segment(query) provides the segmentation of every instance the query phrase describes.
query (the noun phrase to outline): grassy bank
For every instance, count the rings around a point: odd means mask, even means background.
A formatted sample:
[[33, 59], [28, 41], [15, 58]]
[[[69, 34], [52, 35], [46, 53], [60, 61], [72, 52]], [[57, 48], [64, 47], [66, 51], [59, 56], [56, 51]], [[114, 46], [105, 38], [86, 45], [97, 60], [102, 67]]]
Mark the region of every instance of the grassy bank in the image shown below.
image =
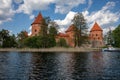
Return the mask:
[[24, 48], [20, 49], [16, 48], [0, 48], [0, 52], [6, 51], [10, 51], [10, 52], [14, 51], [19, 52], [85, 52], [96, 51], [100, 51], [100, 49], [96, 48], [40, 48], [38, 49], [34, 48], [36, 49], [32, 48]]

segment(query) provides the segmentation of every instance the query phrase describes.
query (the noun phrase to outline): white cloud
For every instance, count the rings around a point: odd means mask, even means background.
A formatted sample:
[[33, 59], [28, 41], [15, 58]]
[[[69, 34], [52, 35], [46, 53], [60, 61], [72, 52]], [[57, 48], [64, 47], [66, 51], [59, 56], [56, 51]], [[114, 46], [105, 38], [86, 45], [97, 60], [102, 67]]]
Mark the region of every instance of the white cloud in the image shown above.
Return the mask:
[[33, 33], [31, 31], [32, 27], [31, 25], [29, 28], [29, 32], [28, 34], [29, 36]]
[[93, 2], [92, 0], [88, 0], [88, 6], [86, 10], [88, 10], [91, 6]]
[[60, 29], [60, 30], [58, 31], [63, 32], [66, 30], [66, 27], [67, 29], [69, 25], [70, 27], [71, 21], [76, 13], [77, 12], [73, 12], [71, 11], [66, 15], [65, 19], [61, 20], [53, 20], [59, 25]]
[[12, 20], [12, 16], [16, 13], [15, 12], [12, 8], [12, 0], [0, 0], [0, 24], [2, 24], [4, 22]]
[[109, 2], [104, 6], [103, 7], [101, 10], [94, 12], [90, 13], [87, 11], [82, 12], [85, 17], [87, 20], [88, 24], [90, 27], [90, 29], [95, 21], [103, 28], [104, 28], [105, 31], [107, 27], [108, 29], [109, 27], [114, 25], [114, 23], [118, 21], [120, 19], [119, 16], [120, 18], [119, 12], [112, 12], [111, 9], [113, 8], [114, 10], [115, 2]]
[[[68, 13], [72, 8], [76, 7], [81, 4], [85, 4], [86, 0], [73, 0], [75, 1], [71, 0], [23, 0], [24, 2], [24, 3], [20, 5], [18, 10], [17, 11], [18, 13], [22, 12], [26, 14], [33, 14], [31, 13], [35, 10], [44, 10], [48, 9], [49, 5], [53, 3], [54, 5], [55, 3], [55, 13], [63, 13], [61, 14]], [[16, 0], [18, 1], [20, 0]]]
[[108, 31], [112, 30], [112, 32], [115, 28], [115, 26], [109, 26], [108, 28], [104, 28], [103, 31], [104, 36]]
[[35, 17], [35, 15], [30, 15], [30, 19], [34, 19]]
[[111, 9], [115, 6], [115, 2], [108, 2], [102, 9], [102, 10], [106, 10]]
[[55, 0], [24, 0], [24, 4], [21, 4], [18, 9], [17, 11], [18, 13], [22, 12], [26, 14], [33, 14], [31, 13], [35, 10], [44, 10], [48, 8], [49, 4], [53, 3]]
[[55, 13], [63, 13], [61, 14], [67, 13], [73, 8], [79, 6], [81, 4], [85, 4], [85, 1], [87, 0], [73, 0], [75, 1], [71, 0], [58, 0], [54, 3], [56, 3], [55, 9]]
[[[87, 21], [87, 22], [89, 29], [90, 31], [90, 29], [93, 25], [95, 21], [103, 28], [104, 33], [106, 33], [107, 29], [109, 29], [110, 26], [112, 29], [116, 28], [112, 26], [114, 26], [114, 22], [115, 23], [120, 19], [120, 15], [119, 12], [112, 12], [111, 10], [111, 6], [114, 10], [115, 3], [113, 2], [108, 2], [106, 5], [101, 8], [102, 9], [95, 12], [90, 13], [88, 10], [87, 12], [87, 10], [82, 12], [84, 16]], [[74, 12], [70, 11], [66, 16], [65, 19], [61, 20], [54, 20], [57, 22], [61, 29], [60, 29], [62, 32], [66, 30], [71, 23], [71, 21], [73, 18], [76, 12]]]

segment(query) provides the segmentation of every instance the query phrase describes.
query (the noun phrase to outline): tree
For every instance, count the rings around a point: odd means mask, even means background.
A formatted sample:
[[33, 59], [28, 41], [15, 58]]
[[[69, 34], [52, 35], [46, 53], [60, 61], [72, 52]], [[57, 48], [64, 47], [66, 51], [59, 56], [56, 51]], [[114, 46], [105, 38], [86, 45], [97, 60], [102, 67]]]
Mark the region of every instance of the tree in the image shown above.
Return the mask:
[[80, 47], [85, 41], [86, 43], [87, 35], [87, 29], [88, 29], [86, 25], [86, 19], [85, 21], [84, 17], [82, 13], [77, 13], [74, 17], [72, 21], [75, 27], [76, 27], [75, 32], [74, 38], [75, 40], [75, 46], [76, 46]]
[[106, 45], [110, 45], [113, 46], [114, 44], [114, 40], [113, 35], [111, 30], [109, 30], [105, 36], [104, 37], [104, 38]]
[[16, 47], [17, 44], [16, 41], [15, 35], [10, 36], [12, 35], [10, 35], [8, 30], [3, 29], [3, 30], [0, 31], [0, 43], [2, 48], [5, 48]]
[[56, 44], [55, 40], [54, 39], [54, 38], [47, 36], [34, 36], [32, 37], [26, 38], [24, 41], [24, 43], [25, 47], [36, 48], [45, 48], [54, 47]]
[[120, 25], [118, 25], [118, 26], [115, 30], [114, 29], [112, 33], [114, 41], [114, 45], [115, 47], [119, 47], [120, 49]]
[[24, 40], [28, 37], [28, 33], [25, 31], [20, 31], [22, 32], [18, 33], [17, 37], [18, 41], [18, 47], [24, 47]]
[[29, 37], [25, 39], [24, 40], [24, 45], [25, 47], [34, 48], [38, 48], [37, 44], [38, 45], [37, 43], [36, 43], [38, 39], [38, 36], [32, 36], [34, 37]]
[[49, 35], [55, 37], [57, 35], [58, 29], [58, 24], [56, 22], [52, 21], [49, 23]]
[[51, 21], [49, 17], [46, 17], [42, 19], [41, 27], [40, 36], [47, 36], [48, 26], [49, 22]]
[[60, 38], [58, 42], [57, 41], [57, 46], [62, 47], [67, 47], [68, 46], [66, 40], [64, 38]]

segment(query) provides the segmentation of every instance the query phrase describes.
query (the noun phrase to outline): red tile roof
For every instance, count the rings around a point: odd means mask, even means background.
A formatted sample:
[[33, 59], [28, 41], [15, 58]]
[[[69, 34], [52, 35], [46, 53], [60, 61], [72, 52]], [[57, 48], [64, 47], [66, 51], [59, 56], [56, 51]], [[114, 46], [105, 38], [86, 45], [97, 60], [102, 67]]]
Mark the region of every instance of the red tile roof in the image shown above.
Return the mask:
[[74, 31], [75, 27], [73, 24], [69, 26], [69, 28], [64, 32], [67, 32]]
[[38, 16], [37, 16], [32, 24], [40, 24], [41, 23], [43, 18], [41, 13], [39, 13]]
[[56, 36], [59, 37], [69, 37], [69, 35], [62, 33], [60, 33]]
[[98, 22], [95, 22], [95, 23], [91, 30], [89, 31], [103, 31], [101, 27], [96, 23]]

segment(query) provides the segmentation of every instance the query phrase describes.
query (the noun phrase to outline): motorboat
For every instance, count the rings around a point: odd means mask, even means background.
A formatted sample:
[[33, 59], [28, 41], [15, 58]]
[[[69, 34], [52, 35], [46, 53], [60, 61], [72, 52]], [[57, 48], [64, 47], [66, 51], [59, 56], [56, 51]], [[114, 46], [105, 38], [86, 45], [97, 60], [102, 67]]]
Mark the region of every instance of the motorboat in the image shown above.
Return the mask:
[[119, 48], [109, 47], [107, 48], [103, 48], [102, 51], [115, 52], [120, 52], [120, 49]]

